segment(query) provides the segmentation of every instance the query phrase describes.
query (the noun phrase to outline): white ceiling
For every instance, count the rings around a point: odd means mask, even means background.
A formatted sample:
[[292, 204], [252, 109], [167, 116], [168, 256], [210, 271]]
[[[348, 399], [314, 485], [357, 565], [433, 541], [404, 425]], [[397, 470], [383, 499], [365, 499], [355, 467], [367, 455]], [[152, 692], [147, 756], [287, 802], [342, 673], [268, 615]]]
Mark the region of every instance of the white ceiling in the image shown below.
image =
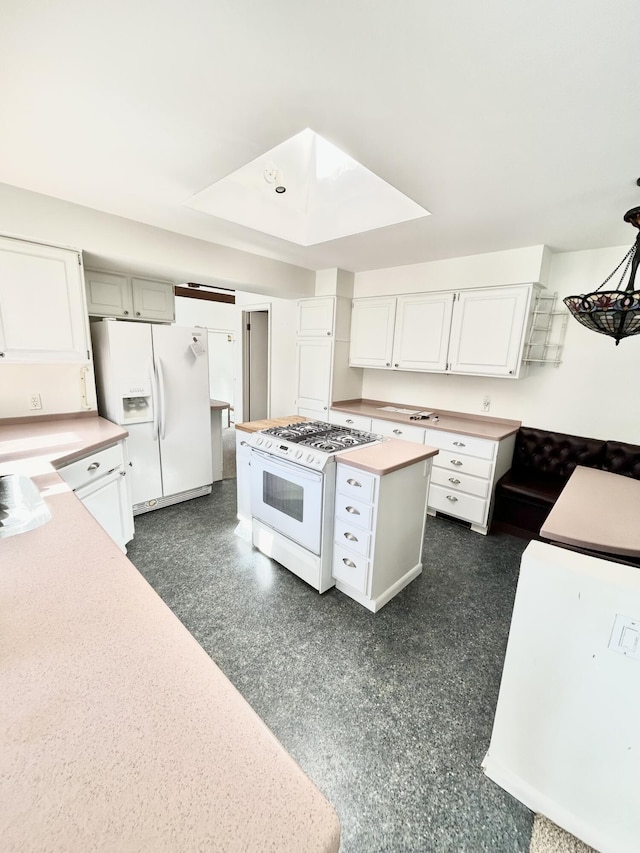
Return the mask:
[[[634, 66], [640, 32], [640, 4], [635, 0], [322, 0], [99, 0], [3, 0], [0, 10], [0, 181], [182, 233], [317, 269], [336, 266], [356, 271], [540, 244], [562, 251], [632, 244], [636, 231], [622, 221], [623, 212], [640, 202], [640, 91]], [[185, 200], [308, 126], [431, 212], [431, 216], [305, 248], [184, 206]]]

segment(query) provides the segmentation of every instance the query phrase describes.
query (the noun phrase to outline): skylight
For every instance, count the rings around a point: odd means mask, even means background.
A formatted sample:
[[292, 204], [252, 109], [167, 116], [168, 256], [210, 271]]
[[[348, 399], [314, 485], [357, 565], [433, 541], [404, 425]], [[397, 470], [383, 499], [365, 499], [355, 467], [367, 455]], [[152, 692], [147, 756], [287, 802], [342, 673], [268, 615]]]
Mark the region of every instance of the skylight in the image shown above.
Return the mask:
[[187, 200], [185, 205], [217, 217], [240, 224], [303, 246], [308, 246], [426, 216], [430, 213], [311, 129], [305, 129]]

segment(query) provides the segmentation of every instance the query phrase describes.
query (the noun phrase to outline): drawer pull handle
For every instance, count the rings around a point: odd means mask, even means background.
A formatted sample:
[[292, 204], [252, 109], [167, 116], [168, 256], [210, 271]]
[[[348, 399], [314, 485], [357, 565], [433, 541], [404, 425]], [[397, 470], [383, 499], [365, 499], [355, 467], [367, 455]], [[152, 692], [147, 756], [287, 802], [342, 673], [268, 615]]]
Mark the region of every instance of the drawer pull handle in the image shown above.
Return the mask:
[[459, 485], [460, 484], [460, 480], [456, 478], [451, 477], [450, 479], [449, 477], [449, 482], [455, 485]]
[[453, 444], [457, 447], [464, 447], [467, 445], [463, 442], [459, 441], [454, 441]]
[[98, 469], [100, 467], [100, 463], [98, 462], [93, 462], [88, 466], [87, 470], [90, 471]]
[[447, 495], [447, 500], [451, 501], [452, 502], [457, 502], [458, 500], [458, 498], [456, 496], [452, 495]]
[[350, 568], [356, 568], [356, 564], [353, 561], [346, 558], [342, 558], [343, 563]]
[[358, 487], [362, 487], [362, 484], [356, 480], [352, 478], [347, 479], [347, 484], [351, 486]]
[[355, 422], [351, 419], [346, 419], [346, 423], [348, 424], [352, 424]]
[[356, 508], [351, 506], [346, 506], [346, 510], [348, 513], [356, 515], [360, 515], [360, 512]]
[[463, 464], [462, 462], [458, 460], [453, 459], [449, 461], [452, 463], [450, 464], [457, 466], [462, 466]]
[[346, 539], [353, 542], [357, 542], [358, 540], [356, 536], [351, 533], [347, 532], [343, 534]]
[[244, 447], [245, 446], [247, 446], [247, 442], [243, 440], [240, 443], [240, 445]]
[[403, 434], [402, 430], [396, 429], [395, 430], [394, 428], [393, 433], [397, 435], [401, 435]]

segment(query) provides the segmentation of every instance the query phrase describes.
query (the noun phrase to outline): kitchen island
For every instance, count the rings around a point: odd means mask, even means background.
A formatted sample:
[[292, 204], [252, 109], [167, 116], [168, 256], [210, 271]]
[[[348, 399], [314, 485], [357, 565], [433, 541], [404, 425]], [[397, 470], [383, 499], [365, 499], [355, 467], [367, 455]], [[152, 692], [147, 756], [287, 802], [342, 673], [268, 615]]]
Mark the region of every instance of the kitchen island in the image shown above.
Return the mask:
[[[2, 758], [0, 774], [0, 834], [3, 852], [57, 850], [73, 853], [110, 850], [133, 851], [313, 851], [335, 853], [340, 845], [337, 813], [227, 679], [55, 472], [55, 446], [64, 458], [89, 451], [77, 438], [69, 444], [69, 421], [38, 422], [39, 442], [14, 437], [0, 446], [3, 473], [29, 473], [38, 484], [53, 518], [36, 530], [0, 540], [0, 683], [0, 729], [2, 733]], [[91, 417], [94, 437], [111, 428]]]

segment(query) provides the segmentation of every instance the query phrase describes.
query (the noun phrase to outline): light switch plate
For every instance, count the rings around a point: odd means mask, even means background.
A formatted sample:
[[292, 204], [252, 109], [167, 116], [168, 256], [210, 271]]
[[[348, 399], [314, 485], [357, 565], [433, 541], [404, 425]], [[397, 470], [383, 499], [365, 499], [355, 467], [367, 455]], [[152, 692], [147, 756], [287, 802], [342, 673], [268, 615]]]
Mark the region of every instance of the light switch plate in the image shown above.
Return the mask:
[[626, 656], [640, 661], [640, 618], [629, 617], [621, 614], [616, 614], [609, 643], [609, 648]]

